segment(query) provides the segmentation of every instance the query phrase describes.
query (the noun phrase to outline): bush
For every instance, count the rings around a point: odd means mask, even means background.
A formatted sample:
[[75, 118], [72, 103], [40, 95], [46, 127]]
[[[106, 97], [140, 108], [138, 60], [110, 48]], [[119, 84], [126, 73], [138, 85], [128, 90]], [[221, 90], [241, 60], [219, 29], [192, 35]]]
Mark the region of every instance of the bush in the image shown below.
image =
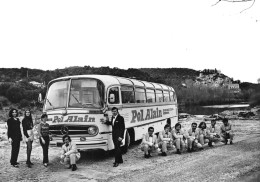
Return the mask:
[[0, 84], [0, 95], [2, 96], [6, 96], [7, 91], [10, 87], [12, 85], [5, 83], [4, 84]]
[[9, 102], [7, 98], [5, 97], [0, 96], [0, 104], [3, 106], [8, 106], [8, 102]]
[[6, 96], [10, 101], [14, 103], [18, 103], [24, 98], [25, 94], [25, 93], [24, 89], [22, 89], [16, 86], [11, 86], [7, 91]]
[[250, 105], [251, 107], [260, 106], [260, 93], [255, 93], [257, 94], [253, 94], [250, 99]]
[[19, 104], [19, 107], [22, 108], [30, 106], [30, 102], [27, 100], [26, 99], [22, 99]]

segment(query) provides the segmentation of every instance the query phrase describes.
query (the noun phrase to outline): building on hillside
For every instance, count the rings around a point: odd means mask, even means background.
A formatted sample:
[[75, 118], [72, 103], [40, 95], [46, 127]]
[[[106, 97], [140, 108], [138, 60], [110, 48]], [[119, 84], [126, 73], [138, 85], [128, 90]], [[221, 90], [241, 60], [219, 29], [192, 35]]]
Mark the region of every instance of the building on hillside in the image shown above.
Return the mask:
[[234, 93], [239, 93], [241, 90], [239, 86], [239, 84], [235, 83], [229, 83], [231, 84], [227, 84], [227, 88], [233, 92]]
[[46, 86], [42, 83], [36, 82], [37, 81], [33, 81], [29, 82], [29, 83], [37, 87], [42, 88]]

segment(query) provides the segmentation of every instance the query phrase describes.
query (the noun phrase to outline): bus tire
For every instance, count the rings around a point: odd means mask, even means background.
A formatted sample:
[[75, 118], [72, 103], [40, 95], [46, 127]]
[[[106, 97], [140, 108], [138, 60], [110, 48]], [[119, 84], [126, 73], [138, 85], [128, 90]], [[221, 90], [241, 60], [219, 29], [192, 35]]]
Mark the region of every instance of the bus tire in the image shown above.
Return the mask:
[[130, 140], [131, 142], [130, 136], [128, 130], [127, 130], [125, 134], [125, 143], [123, 147], [122, 145], [122, 151], [123, 153], [127, 153], [129, 145], [130, 145]]

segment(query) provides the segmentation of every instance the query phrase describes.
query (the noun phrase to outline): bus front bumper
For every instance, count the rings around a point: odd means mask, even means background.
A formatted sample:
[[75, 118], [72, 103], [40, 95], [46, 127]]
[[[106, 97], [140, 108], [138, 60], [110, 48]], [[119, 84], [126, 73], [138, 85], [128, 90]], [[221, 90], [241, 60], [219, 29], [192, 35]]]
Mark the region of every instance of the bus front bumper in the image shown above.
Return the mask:
[[[80, 139], [75, 138], [71, 138], [74, 143], [76, 143], [78, 151], [79, 150], [84, 150], [101, 149], [107, 151], [108, 149], [108, 140], [106, 139], [98, 139], [92, 140], [80, 141]], [[62, 140], [62, 138], [53, 138], [50, 142], [50, 146], [53, 146], [60, 147], [64, 144]]]

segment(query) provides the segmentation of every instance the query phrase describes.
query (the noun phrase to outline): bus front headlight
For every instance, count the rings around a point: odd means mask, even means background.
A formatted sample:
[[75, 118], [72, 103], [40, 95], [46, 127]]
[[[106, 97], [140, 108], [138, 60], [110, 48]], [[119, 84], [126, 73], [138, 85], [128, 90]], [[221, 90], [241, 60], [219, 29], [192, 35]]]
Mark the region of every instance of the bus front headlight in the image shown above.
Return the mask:
[[98, 132], [98, 128], [94, 126], [92, 126], [88, 128], [88, 133], [91, 135], [97, 135]]

